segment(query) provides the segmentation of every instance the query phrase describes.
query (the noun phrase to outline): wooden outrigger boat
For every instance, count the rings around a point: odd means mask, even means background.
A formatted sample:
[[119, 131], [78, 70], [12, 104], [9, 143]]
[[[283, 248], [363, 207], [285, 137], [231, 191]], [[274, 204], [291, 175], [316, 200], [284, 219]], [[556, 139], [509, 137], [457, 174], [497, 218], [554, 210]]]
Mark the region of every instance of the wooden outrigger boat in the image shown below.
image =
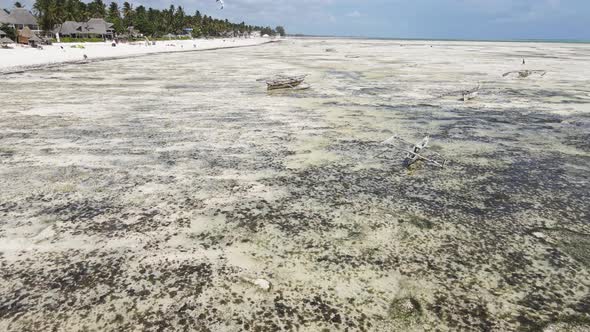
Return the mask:
[[460, 100], [466, 102], [475, 98], [478, 97], [480, 90], [481, 92], [482, 85], [481, 83], [477, 83], [479, 84], [475, 87], [471, 89], [467, 90], [461, 90], [457, 91], [457, 90], [443, 94], [439, 97], [445, 97], [460, 94]]
[[[427, 156], [422, 152], [427, 148], [431, 138], [428, 136], [424, 137], [423, 140], [415, 144], [413, 144], [395, 135], [381, 143], [384, 144], [394, 145], [397, 150], [406, 153], [403, 163], [405, 167], [409, 167], [417, 161], [422, 160], [429, 164], [442, 168], [444, 168], [447, 160], [438, 153], [431, 151], [428, 153], [433, 156]], [[377, 158], [387, 152], [385, 151], [376, 156]]]
[[280, 89], [295, 88], [300, 86], [304, 81], [307, 75], [291, 76], [279, 75], [272, 78], [265, 80], [268, 90], [275, 90]]
[[477, 97], [481, 88], [481, 84], [480, 84], [475, 88], [470, 90], [466, 90], [462, 91], [462, 98], [464, 102], [466, 102]]
[[518, 74], [518, 77], [521, 78], [526, 78], [534, 74], [538, 74], [542, 77], [548, 73], [544, 70], [515, 70], [517, 71], [512, 71], [504, 73], [502, 76], [505, 77], [512, 74]]

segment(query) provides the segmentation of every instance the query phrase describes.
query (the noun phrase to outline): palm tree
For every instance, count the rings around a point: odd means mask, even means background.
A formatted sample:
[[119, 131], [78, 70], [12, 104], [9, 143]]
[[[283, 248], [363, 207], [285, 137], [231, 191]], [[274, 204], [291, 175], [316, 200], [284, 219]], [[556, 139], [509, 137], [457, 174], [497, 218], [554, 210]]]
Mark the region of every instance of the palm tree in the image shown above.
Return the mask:
[[124, 2], [123, 7], [123, 23], [125, 27], [126, 28], [134, 25], [134, 13], [132, 5], [128, 2]]
[[112, 23], [113, 23], [115, 31], [119, 33], [124, 32], [125, 28], [122, 21], [120, 11], [117, 3], [116, 2], [112, 2], [110, 3], [107, 15], [107, 20]]
[[87, 7], [88, 11], [92, 17], [93, 18], [102, 18], [106, 17], [106, 6], [102, 0], [95, 0], [89, 3], [88, 3]]
[[78, 18], [79, 7], [76, 2], [78, 0], [67, 0], [64, 7], [63, 20], [64, 21], [76, 21]]
[[33, 6], [33, 8], [38, 18], [38, 22], [41, 29], [45, 31], [51, 31], [56, 24], [60, 23], [58, 15], [58, 9], [55, 2], [51, 0], [36, 0]]
[[176, 11], [173, 18], [172, 26], [175, 33], [178, 33], [182, 31], [184, 27], [185, 15], [183, 8], [179, 6]]

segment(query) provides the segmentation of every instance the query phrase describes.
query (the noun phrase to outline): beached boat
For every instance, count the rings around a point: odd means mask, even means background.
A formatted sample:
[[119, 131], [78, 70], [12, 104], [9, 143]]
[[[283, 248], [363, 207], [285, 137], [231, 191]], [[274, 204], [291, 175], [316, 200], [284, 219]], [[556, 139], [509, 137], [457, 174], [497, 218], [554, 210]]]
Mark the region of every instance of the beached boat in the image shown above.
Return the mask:
[[266, 80], [267, 88], [269, 90], [285, 89], [290, 88], [294, 88], [300, 86], [304, 81], [307, 75], [291, 76], [279, 75], [272, 78]]
[[466, 90], [462, 91], [462, 98], [464, 102], [466, 102], [477, 97], [481, 88], [481, 84], [478, 85], [478, 86], [470, 90]]
[[534, 74], [538, 74], [542, 77], [548, 73], [544, 70], [514, 70], [516, 71], [511, 71], [503, 74], [502, 76], [504, 77], [508, 76], [512, 74], [518, 74], [519, 79], [520, 78], [526, 78]]
[[[423, 137], [423, 140], [415, 144], [413, 144], [395, 135], [394, 135], [380, 144], [394, 146], [397, 150], [406, 153], [403, 161], [403, 165], [408, 168], [413, 164], [420, 160], [426, 162], [427, 164], [436, 166], [442, 168], [444, 168], [447, 162], [446, 158], [438, 153], [431, 151], [427, 154], [423, 152], [428, 146], [430, 141], [430, 136]], [[387, 152], [387, 150], [375, 156], [375, 157], [379, 157]]]

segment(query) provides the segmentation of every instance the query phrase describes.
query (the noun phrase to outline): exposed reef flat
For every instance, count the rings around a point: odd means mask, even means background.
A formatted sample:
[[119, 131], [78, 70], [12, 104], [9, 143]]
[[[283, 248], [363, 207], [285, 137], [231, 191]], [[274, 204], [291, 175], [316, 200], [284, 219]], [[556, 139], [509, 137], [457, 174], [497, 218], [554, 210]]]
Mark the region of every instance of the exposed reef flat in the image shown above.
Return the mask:
[[[495, 331], [587, 331], [590, 327], [590, 74], [590, 45], [497, 43], [403, 42], [301, 39], [253, 48], [165, 55], [66, 66], [3, 76], [0, 88], [0, 330], [5, 331]], [[430, 133], [433, 148], [451, 160], [442, 171], [422, 165], [406, 171], [394, 150], [375, 158], [384, 148], [380, 142], [394, 134], [416, 141]], [[309, 74], [310, 91], [268, 92], [256, 79], [282, 73]], [[547, 76], [524, 79], [502, 77], [502, 73], [520, 68], [523, 56], [531, 68], [547, 70]], [[483, 82], [478, 98], [465, 103], [450, 92], [473, 87]]]

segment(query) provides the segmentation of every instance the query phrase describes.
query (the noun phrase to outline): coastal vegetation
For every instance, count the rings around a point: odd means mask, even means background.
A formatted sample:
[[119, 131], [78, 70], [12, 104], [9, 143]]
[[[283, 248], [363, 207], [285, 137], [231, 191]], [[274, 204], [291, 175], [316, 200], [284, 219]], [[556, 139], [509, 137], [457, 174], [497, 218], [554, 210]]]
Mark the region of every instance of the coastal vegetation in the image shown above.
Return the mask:
[[0, 30], [4, 32], [7, 35], [5, 36], [11, 39], [14, 40], [16, 39], [16, 31], [14, 27], [8, 24], [0, 24]]
[[213, 37], [236, 36], [248, 34], [258, 31], [262, 34], [285, 36], [285, 29], [280, 26], [275, 28], [246, 24], [245, 22], [235, 23], [205, 15], [197, 10], [193, 15], [187, 14], [182, 6], [171, 5], [166, 9], [147, 8], [142, 5], [135, 7], [129, 2], [124, 2], [121, 7], [117, 2], [112, 2], [108, 5], [101, 0], [95, 0], [88, 3], [78, 0], [36, 0], [33, 6], [33, 12], [37, 17], [40, 28], [45, 31], [52, 31], [56, 25], [61, 24], [66, 21], [75, 21], [82, 22], [92, 18], [102, 18], [113, 24], [116, 34], [126, 34], [131, 27], [147, 36], [160, 37], [170, 34], [189, 34], [193, 37]]
[[101, 38], [76, 38], [66, 37], [62, 37], [60, 40], [61, 42], [66, 43], [74, 43], [93, 42], [102, 42], [105, 40]]

